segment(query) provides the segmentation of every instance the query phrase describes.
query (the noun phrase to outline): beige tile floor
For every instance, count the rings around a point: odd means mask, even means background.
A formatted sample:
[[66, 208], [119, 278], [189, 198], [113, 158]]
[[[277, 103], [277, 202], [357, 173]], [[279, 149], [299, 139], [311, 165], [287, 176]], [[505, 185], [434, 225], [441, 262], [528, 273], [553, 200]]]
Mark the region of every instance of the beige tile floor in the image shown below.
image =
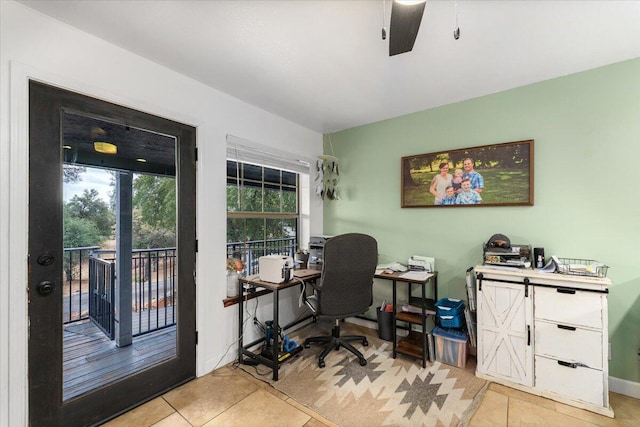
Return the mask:
[[[200, 378], [191, 381], [107, 423], [107, 427], [128, 426], [142, 427], [239, 426], [301, 426], [310, 427], [335, 425], [328, 420], [240, 369], [228, 365]], [[481, 404], [472, 418], [469, 425], [473, 427], [488, 426], [610, 426], [631, 427], [640, 425], [640, 400], [610, 392], [611, 405], [616, 415], [614, 419], [609, 418], [493, 383], [488, 388]]]

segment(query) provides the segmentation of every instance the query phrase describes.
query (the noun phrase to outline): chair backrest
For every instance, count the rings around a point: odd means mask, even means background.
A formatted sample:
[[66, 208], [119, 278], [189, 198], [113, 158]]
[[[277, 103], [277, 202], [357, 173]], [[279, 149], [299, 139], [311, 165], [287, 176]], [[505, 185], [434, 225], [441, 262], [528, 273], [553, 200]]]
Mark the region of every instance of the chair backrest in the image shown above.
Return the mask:
[[350, 233], [331, 237], [325, 244], [323, 250], [322, 281], [321, 290], [318, 296], [318, 315], [340, 318], [353, 316], [364, 312], [372, 305], [372, 289], [378, 253], [376, 240], [372, 237], [364, 234]]

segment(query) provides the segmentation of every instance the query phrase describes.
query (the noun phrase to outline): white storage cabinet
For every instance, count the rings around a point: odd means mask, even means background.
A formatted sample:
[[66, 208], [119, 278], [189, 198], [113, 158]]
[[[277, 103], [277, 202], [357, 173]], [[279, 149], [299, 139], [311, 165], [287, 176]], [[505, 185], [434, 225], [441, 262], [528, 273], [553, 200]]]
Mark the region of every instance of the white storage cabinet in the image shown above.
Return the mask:
[[534, 270], [514, 270], [497, 267], [477, 266], [477, 301], [478, 357], [476, 373], [479, 377], [607, 416], [614, 417], [608, 398], [608, 337], [607, 296], [611, 281], [605, 278], [544, 273]]

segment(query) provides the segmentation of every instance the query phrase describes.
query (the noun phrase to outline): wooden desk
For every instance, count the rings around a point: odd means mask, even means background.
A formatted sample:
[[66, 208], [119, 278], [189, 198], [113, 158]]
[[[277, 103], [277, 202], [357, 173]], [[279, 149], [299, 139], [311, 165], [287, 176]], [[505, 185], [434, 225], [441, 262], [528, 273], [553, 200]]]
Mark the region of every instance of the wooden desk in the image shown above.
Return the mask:
[[[393, 299], [392, 303], [394, 308], [392, 334], [393, 345], [392, 356], [395, 359], [398, 352], [415, 357], [422, 357], [422, 365], [425, 369], [428, 354], [426, 324], [426, 313], [435, 315], [435, 306], [431, 305], [437, 301], [437, 281], [438, 271], [433, 271], [430, 276], [423, 280], [419, 280], [403, 277], [402, 276], [405, 272], [384, 273], [376, 274], [375, 278], [388, 280], [392, 281], [393, 291]], [[408, 283], [409, 291], [409, 302], [413, 305], [419, 305], [422, 309], [422, 313], [417, 315], [406, 313], [397, 313], [396, 307], [397, 303], [396, 282]], [[417, 338], [410, 330], [408, 339], [398, 345], [396, 335], [396, 320], [404, 321], [415, 324], [420, 324], [422, 327], [421, 337]], [[412, 284], [416, 284], [421, 286], [421, 300], [415, 301], [411, 296]], [[432, 301], [426, 298], [426, 287], [427, 283], [431, 283], [433, 287], [434, 300]], [[416, 350], [417, 346], [421, 347], [421, 354]], [[418, 345], [414, 344], [417, 340]]]
[[[288, 281], [279, 284], [263, 281], [258, 278], [245, 277], [238, 280], [238, 294], [243, 297], [239, 298], [238, 307], [239, 318], [238, 363], [244, 363], [244, 355], [255, 361], [272, 368], [274, 381], [278, 381], [278, 372], [280, 363], [278, 359], [279, 353], [279, 291], [285, 289], [302, 284], [302, 281], [307, 282], [312, 282], [318, 279], [321, 275], [321, 271], [309, 269], [303, 270], [294, 270], [294, 278]], [[271, 360], [259, 354], [255, 354], [247, 349], [265, 340], [264, 337], [244, 346], [243, 343], [243, 304], [250, 294], [244, 290], [244, 284], [258, 288], [263, 288], [273, 293], [273, 340], [271, 352], [273, 356]], [[283, 332], [290, 325], [288, 325], [282, 328]]]

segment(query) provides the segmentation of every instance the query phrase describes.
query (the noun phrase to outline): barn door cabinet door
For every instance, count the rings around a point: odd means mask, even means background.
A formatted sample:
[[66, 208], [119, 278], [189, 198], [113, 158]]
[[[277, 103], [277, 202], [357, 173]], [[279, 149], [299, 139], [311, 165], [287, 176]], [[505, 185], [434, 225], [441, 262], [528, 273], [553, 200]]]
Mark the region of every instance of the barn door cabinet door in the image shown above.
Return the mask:
[[527, 386], [533, 386], [533, 351], [531, 343], [531, 339], [533, 320], [533, 307], [531, 294], [523, 284], [501, 282], [483, 279], [477, 282], [478, 290], [477, 294], [478, 362], [477, 369], [479, 373]]

